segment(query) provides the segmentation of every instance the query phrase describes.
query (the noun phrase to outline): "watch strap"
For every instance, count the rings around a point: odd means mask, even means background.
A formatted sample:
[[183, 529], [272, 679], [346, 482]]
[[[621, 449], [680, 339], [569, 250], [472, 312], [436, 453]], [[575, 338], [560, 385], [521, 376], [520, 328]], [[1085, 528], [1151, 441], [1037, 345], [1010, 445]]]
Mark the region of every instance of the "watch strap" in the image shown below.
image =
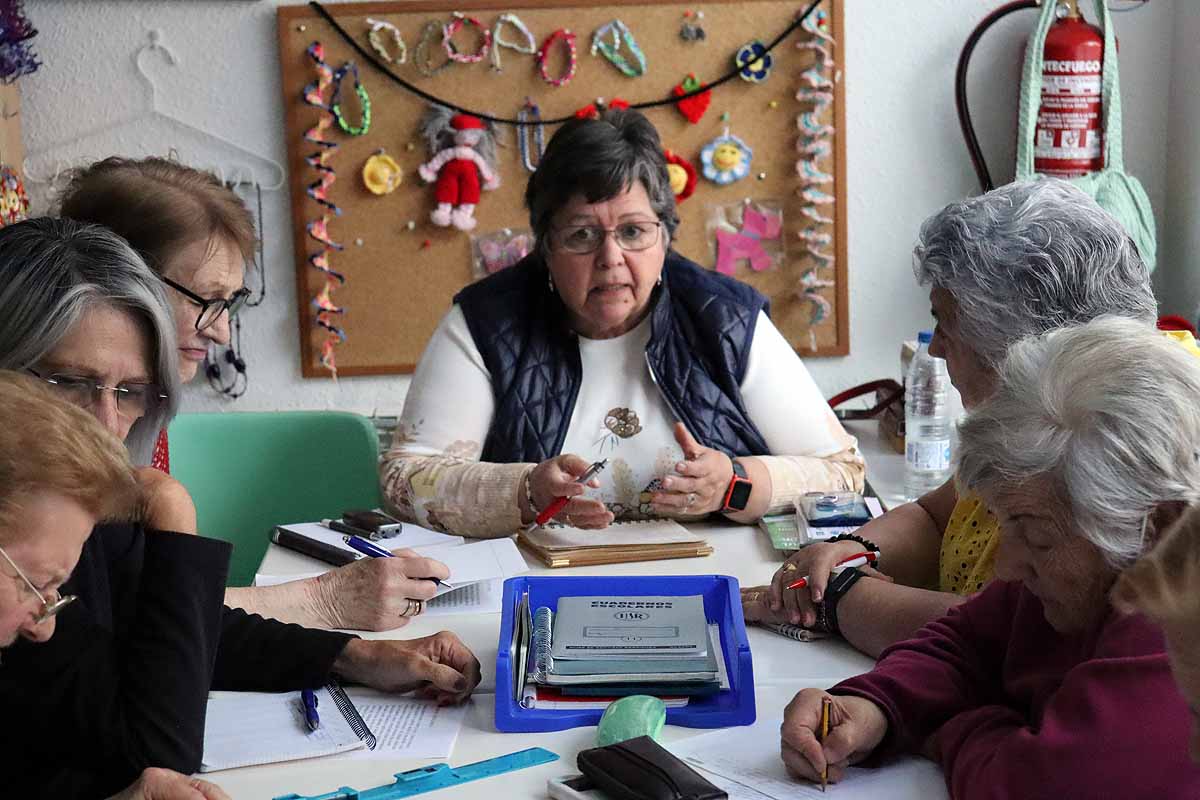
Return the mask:
[[827, 632], [841, 635], [837, 614], [837, 610], [839, 602], [859, 579], [865, 577], [865, 573], [854, 567], [848, 567], [832, 575], [818, 609], [817, 627]]

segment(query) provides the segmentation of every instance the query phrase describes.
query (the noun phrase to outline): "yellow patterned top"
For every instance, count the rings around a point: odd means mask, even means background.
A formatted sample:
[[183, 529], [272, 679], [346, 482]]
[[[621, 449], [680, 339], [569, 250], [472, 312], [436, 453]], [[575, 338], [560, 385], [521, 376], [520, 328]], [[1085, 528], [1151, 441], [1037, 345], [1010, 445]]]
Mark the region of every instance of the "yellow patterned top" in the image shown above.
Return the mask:
[[994, 561], [999, 539], [999, 524], [997, 518], [973, 492], [959, 498], [952, 512], [943, 537], [940, 556], [939, 591], [965, 595], [979, 591], [993, 576]]

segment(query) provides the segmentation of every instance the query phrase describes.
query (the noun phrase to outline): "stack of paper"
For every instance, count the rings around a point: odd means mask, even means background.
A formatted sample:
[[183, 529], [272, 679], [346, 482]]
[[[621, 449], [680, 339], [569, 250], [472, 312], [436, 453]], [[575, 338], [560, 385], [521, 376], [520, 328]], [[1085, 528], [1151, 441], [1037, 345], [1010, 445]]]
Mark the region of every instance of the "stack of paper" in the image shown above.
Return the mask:
[[705, 556], [713, 552], [704, 539], [688, 532], [683, 526], [672, 519], [621, 522], [599, 530], [588, 530], [565, 526], [553, 525], [518, 534], [518, 543], [552, 568]]

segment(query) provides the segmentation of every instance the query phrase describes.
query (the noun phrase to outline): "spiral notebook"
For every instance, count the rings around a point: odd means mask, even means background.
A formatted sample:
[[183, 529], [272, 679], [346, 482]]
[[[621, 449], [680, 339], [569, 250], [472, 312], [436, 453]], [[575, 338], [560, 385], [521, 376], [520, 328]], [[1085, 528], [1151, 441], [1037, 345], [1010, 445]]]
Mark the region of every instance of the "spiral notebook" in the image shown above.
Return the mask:
[[200, 772], [210, 772], [239, 767], [325, 756], [362, 748], [375, 749], [376, 740], [351, 700], [339, 685], [332, 683], [315, 691], [321, 723], [316, 731], [308, 731], [300, 701], [300, 692], [272, 693], [237, 692], [212, 692], [208, 701], [203, 753]]
[[691, 533], [676, 521], [667, 519], [619, 522], [599, 530], [588, 530], [554, 524], [518, 534], [518, 544], [536, 556], [547, 566], [553, 568], [706, 556], [714, 552], [703, 538]]

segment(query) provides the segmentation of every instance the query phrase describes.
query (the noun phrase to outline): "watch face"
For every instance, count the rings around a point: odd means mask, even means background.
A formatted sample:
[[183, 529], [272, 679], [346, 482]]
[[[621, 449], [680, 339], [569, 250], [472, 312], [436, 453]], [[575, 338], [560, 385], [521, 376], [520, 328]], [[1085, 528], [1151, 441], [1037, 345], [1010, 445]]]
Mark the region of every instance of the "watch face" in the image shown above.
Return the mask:
[[745, 509], [749, 501], [752, 490], [752, 482], [742, 479], [735, 479], [729, 497], [727, 507], [732, 510], [736, 511], [740, 511]]

